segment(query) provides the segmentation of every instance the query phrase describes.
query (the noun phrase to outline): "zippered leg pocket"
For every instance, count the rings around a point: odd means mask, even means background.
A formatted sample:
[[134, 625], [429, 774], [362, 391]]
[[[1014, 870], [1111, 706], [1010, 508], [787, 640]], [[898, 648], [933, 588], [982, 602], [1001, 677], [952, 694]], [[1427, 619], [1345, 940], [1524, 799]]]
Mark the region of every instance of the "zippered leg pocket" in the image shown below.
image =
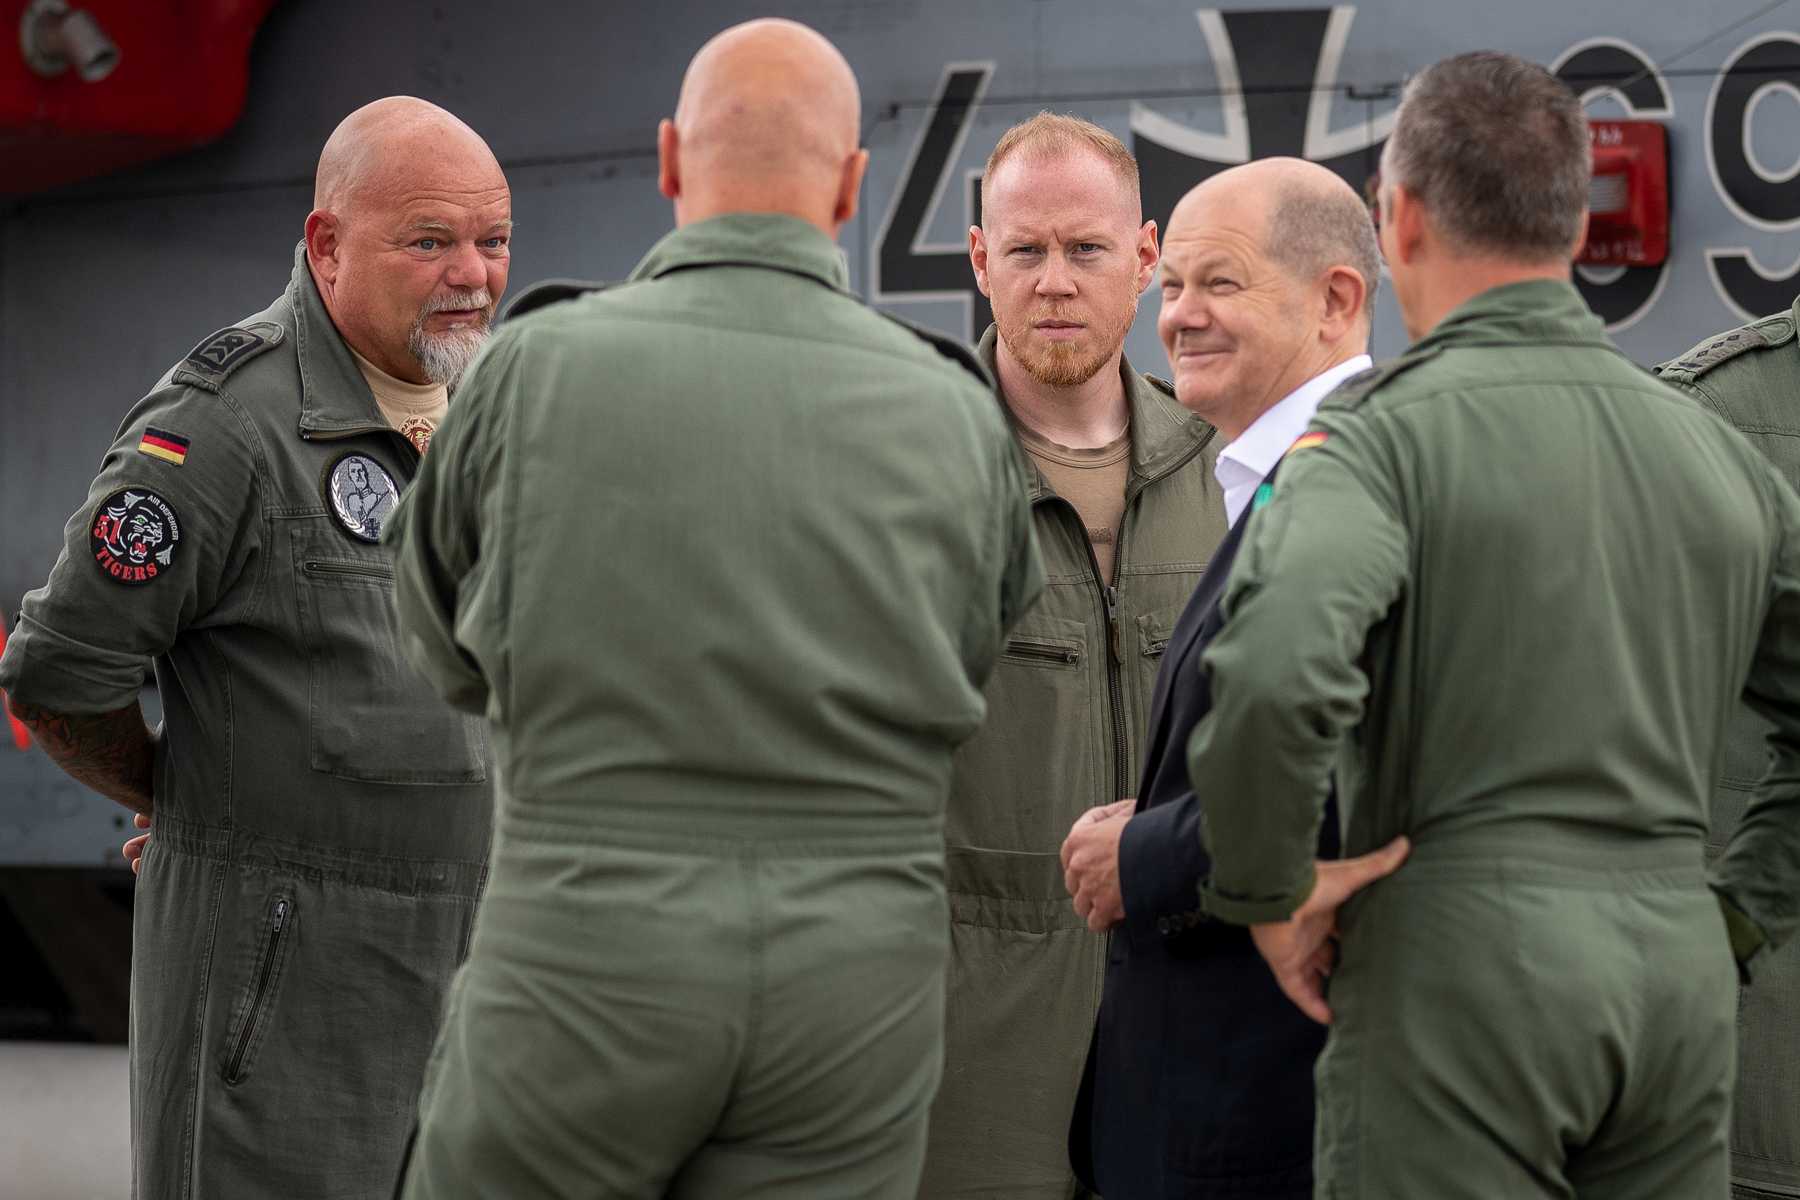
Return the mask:
[[255, 1055], [272, 1022], [277, 994], [289, 948], [297, 933], [297, 911], [292, 894], [277, 890], [259, 911], [258, 949], [252, 961], [250, 973], [233, 1015], [222, 1065], [223, 1079], [229, 1085], [237, 1085], [246, 1079], [254, 1063]]

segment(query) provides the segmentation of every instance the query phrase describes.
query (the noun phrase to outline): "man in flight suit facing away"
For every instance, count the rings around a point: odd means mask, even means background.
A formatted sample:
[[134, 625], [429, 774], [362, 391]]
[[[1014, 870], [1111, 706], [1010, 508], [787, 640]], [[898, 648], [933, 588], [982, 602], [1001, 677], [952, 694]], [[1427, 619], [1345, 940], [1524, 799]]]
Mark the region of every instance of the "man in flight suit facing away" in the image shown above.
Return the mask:
[[623, 284], [508, 320], [476, 367], [417, 484], [389, 527], [399, 542], [398, 602], [409, 654], [455, 704], [490, 718], [500, 781], [493, 865], [466, 968], [459, 976], [421, 1102], [421, 1129], [402, 1193], [408, 1197], [879, 1197], [912, 1200], [941, 1060], [946, 929], [942, 823], [953, 749], [982, 718], [981, 688], [1010, 624], [1042, 585], [1021, 466], [984, 372], [966, 350], [887, 320], [851, 296], [834, 234], [854, 214], [863, 167], [855, 76], [832, 45], [794, 22], [761, 20], [725, 31], [698, 52], [659, 139], [662, 192], [674, 200], [676, 225]]
[[[1383, 157], [1379, 234], [1413, 347], [1330, 396], [1281, 466], [1269, 504], [1252, 516], [1227, 592], [1224, 627], [1204, 657], [1216, 704], [1190, 741], [1189, 769], [1214, 795], [1201, 821], [1214, 866], [1202, 900], [1214, 918], [1247, 925], [1286, 993], [1332, 1030], [1318, 1066], [1317, 1196], [1335, 1198], [1726, 1197], [1737, 961], [1746, 967], [1793, 931], [1800, 846], [1800, 497], [1739, 435], [1620, 356], [1567, 279], [1583, 232], [1590, 157], [1585, 119], [1571, 91], [1540, 67], [1491, 51], [1447, 59], [1411, 82]], [[1702, 859], [1713, 774], [1740, 694], [1774, 722], [1774, 766], [1710, 877]], [[1332, 766], [1340, 764], [1347, 862], [1313, 863], [1320, 814]], [[1399, 867], [1344, 907], [1346, 894]]]
[[[70, 775], [155, 821], [147, 847], [139, 840], [131, 1014], [135, 1194], [148, 1200], [388, 1196], [445, 989], [466, 944], [487, 850], [490, 807], [482, 729], [441, 702], [403, 660], [391, 604], [392, 555], [376, 541], [382, 510], [355, 499], [395, 493], [413, 475], [454, 379], [479, 346], [507, 275], [511, 199], [486, 143], [448, 112], [412, 98], [387, 98], [350, 115], [322, 151], [313, 206], [286, 291], [265, 310], [204, 340], [126, 416], [46, 586], [30, 594], [0, 667], [14, 710]], [[147, 731], [136, 695], [152, 659], [166, 722], [160, 734]]]

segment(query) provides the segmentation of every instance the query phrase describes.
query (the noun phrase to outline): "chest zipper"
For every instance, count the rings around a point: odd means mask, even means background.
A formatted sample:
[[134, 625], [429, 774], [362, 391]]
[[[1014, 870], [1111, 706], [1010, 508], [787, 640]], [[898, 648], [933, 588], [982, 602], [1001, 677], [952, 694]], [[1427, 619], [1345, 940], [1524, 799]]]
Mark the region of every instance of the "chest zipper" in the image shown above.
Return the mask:
[[276, 900], [270, 909], [269, 920], [269, 939], [262, 960], [251, 1004], [244, 1026], [227, 1067], [226, 1082], [235, 1084], [241, 1080], [244, 1061], [265, 1013], [269, 998], [269, 990], [290, 910], [289, 901], [284, 897]]
[[391, 580], [394, 574], [392, 567], [323, 560], [308, 560], [302, 563], [302, 569], [307, 575], [317, 577], [339, 576], [343, 577]]
[[[1113, 752], [1113, 799], [1123, 799], [1130, 795], [1132, 787], [1128, 774], [1130, 770], [1121, 673], [1123, 632], [1119, 617], [1120, 600], [1117, 587], [1101, 581], [1098, 561], [1079, 514], [1066, 498], [1055, 498], [1074, 518], [1082, 544], [1087, 552], [1094, 578], [1098, 584], [1107, 628], [1107, 668], [1108, 700]], [[1128, 487], [1125, 508], [1121, 515], [1114, 569], [1116, 574], [1123, 567], [1127, 542], [1126, 532], [1136, 491]]]
[[[1115, 784], [1114, 799], [1122, 799], [1130, 794], [1131, 787], [1127, 777], [1128, 741], [1125, 724], [1122, 677], [1122, 631], [1119, 619], [1119, 594], [1116, 586], [1109, 584], [1101, 586], [1108, 630], [1108, 685], [1114, 747]], [[1123, 536], [1118, 544], [1123, 548]]]

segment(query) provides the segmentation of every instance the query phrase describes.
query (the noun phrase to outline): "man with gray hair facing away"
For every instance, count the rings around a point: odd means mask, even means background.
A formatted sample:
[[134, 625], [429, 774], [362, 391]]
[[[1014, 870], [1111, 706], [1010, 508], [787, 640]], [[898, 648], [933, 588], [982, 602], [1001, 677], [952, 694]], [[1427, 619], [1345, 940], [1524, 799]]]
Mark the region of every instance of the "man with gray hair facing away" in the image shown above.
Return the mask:
[[[267, 308], [200, 341], [124, 419], [46, 585], [30, 594], [0, 666], [13, 709], [69, 775], [135, 811], [152, 833], [127, 844], [137, 879], [130, 1011], [134, 1192], [147, 1200], [389, 1196], [443, 996], [469, 936], [490, 834], [487, 750], [480, 724], [444, 704], [402, 658], [392, 605], [393, 556], [378, 540], [397, 493], [414, 476], [455, 377], [479, 347], [510, 266], [510, 191], [489, 146], [456, 116], [418, 99], [391, 96], [350, 113], [326, 142], [287, 289]], [[153, 664], [165, 725], [149, 731], [137, 699], [146, 666]]]
[[[1486, 51], [1441, 61], [1410, 83], [1383, 156], [1379, 233], [1413, 347], [1333, 394], [1283, 464], [1271, 501], [1252, 518], [1224, 601], [1225, 625], [1203, 658], [1216, 702], [1190, 743], [1189, 772], [1212, 793], [1201, 824], [1212, 863], [1202, 905], [1212, 919], [1247, 926], [1285, 993], [1331, 1032], [1318, 1068], [1317, 1196], [1339, 1198], [1726, 1198], [1737, 968], [1747, 971], [1794, 930], [1800, 845], [1800, 498], [1741, 436], [1619, 355], [1568, 279], [1583, 234], [1590, 161], [1586, 122], [1573, 93], [1538, 65]], [[1771, 768], [1716, 868], [1703, 866], [1708, 796], [1740, 694], [1773, 722]], [[1346, 852], [1368, 855], [1362, 866], [1313, 861], [1333, 766], [1339, 769]]]
[[[1218, 624], [1217, 604], [1258, 491], [1333, 387], [1371, 365], [1366, 352], [1380, 257], [1367, 207], [1354, 190], [1329, 170], [1302, 160], [1276, 157], [1224, 171], [1186, 194], [1171, 216], [1160, 273], [1159, 326], [1181, 404], [1210, 421], [1227, 441], [1214, 468], [1232, 526], [1168, 639], [1149, 720], [1135, 810], [1119, 813], [1097, 808], [1075, 824], [1062, 850], [1074, 907], [1093, 927], [1112, 930], [1106, 986], [1069, 1144], [1078, 1172], [1107, 1197], [1170, 1198], [1228, 1196], [1304, 1200], [1312, 1194], [1312, 1068], [1324, 1032], [1285, 1002], [1243, 931], [1198, 921], [1198, 890], [1208, 867], [1197, 833], [1202, 812], [1217, 794], [1202, 779], [1190, 785], [1185, 759], [1186, 739], [1211, 702], [1199, 659]], [[1321, 853], [1335, 854], [1336, 830], [1328, 831]]]
[[981, 688], [1011, 623], [1042, 586], [1019, 460], [980, 365], [956, 342], [913, 332], [851, 296], [835, 234], [854, 215], [863, 168], [856, 78], [830, 42], [792, 21], [759, 20], [724, 31], [698, 51], [659, 138], [660, 182], [677, 221], [624, 285], [552, 304], [505, 324], [471, 374], [414, 490], [391, 523], [400, 545], [398, 603], [411, 657], [452, 702], [491, 720], [501, 778], [492, 869], [467, 968], [459, 977], [424, 1091], [405, 1197], [913, 1197], [941, 1063], [946, 935], [942, 820], [953, 749], [982, 719]]

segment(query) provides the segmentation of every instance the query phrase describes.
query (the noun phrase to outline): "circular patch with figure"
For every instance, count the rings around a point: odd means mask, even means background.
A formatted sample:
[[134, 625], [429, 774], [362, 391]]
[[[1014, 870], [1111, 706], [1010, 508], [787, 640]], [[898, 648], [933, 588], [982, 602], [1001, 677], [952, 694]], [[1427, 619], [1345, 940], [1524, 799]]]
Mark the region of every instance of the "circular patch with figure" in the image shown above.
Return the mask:
[[111, 494], [96, 509], [90, 527], [90, 550], [99, 569], [117, 583], [138, 587], [156, 580], [172, 567], [182, 536], [179, 520], [171, 506], [160, 496], [147, 489], [129, 488]]
[[369, 543], [379, 542], [383, 527], [399, 501], [399, 490], [392, 477], [378, 461], [364, 453], [350, 452], [336, 459], [325, 472], [324, 487], [327, 502], [340, 524], [351, 536]]

